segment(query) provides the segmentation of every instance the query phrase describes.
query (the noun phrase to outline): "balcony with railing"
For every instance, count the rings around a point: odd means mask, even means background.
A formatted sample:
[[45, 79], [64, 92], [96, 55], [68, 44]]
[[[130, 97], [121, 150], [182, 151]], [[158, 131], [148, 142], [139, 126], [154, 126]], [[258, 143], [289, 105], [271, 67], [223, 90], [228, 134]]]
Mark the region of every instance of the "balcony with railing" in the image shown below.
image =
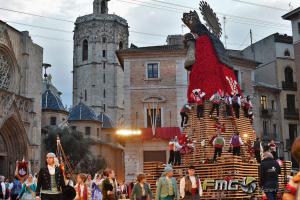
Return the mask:
[[290, 82], [282, 81], [282, 89], [285, 90], [293, 91], [297, 91], [297, 83], [295, 82]]
[[299, 109], [295, 109], [285, 108], [284, 111], [284, 115], [285, 119], [295, 120], [299, 120]]
[[277, 133], [264, 132], [262, 136], [262, 141], [268, 142], [272, 140], [274, 140], [276, 142], [280, 142], [281, 140], [281, 138], [279, 134]]
[[260, 110], [260, 114], [261, 118], [271, 118], [273, 115], [273, 110], [272, 109], [262, 108]]

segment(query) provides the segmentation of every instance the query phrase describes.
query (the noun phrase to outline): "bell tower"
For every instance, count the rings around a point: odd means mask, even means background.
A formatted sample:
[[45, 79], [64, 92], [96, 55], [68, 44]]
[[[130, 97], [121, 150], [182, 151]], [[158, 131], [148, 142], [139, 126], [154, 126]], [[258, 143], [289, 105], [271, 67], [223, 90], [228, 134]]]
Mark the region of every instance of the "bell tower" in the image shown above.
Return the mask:
[[93, 12], [95, 15], [104, 14], [108, 14], [108, 1], [110, 0], [94, 0], [93, 5]]
[[75, 23], [74, 35], [73, 76], [73, 106], [77, 105], [81, 102], [93, 109], [97, 115], [104, 114], [110, 118], [115, 126], [123, 115], [124, 106], [123, 101], [123, 69], [119, 64], [115, 52], [120, 49], [126, 49], [128, 46], [128, 38], [129, 34], [128, 29], [128, 24], [126, 20], [115, 14], [108, 14], [108, 0], [94, 0], [93, 5], [93, 13], [85, 16], [78, 17]]

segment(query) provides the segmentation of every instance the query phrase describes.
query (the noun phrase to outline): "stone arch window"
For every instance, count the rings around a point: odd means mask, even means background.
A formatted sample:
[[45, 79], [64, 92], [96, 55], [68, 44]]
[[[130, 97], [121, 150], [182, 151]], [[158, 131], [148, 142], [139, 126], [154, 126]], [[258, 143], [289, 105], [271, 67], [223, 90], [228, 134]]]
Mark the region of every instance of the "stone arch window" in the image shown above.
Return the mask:
[[8, 90], [11, 82], [12, 71], [12, 67], [11, 67], [7, 58], [4, 54], [0, 52], [0, 88], [3, 89]]
[[285, 74], [285, 82], [289, 83], [293, 83], [294, 82], [293, 77], [293, 69], [292, 68], [288, 66], [289, 67], [286, 67], [284, 72]]
[[288, 49], [287, 48], [284, 52], [284, 56], [288, 56], [289, 58], [290, 54], [290, 53]]
[[82, 49], [82, 61], [84, 61], [88, 60], [88, 42], [86, 38], [83, 42]]
[[121, 40], [119, 43], [119, 49], [123, 49], [123, 42]]
[[104, 35], [102, 38], [102, 43], [106, 43], [107, 41], [107, 39]]

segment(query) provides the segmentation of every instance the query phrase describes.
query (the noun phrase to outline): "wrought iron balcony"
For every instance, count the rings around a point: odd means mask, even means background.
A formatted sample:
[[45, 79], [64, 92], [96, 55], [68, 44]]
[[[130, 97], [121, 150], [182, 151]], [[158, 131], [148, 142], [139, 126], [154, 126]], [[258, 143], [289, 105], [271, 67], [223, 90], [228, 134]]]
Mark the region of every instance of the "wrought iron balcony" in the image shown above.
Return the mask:
[[282, 89], [284, 90], [297, 91], [297, 83], [295, 82], [290, 82], [282, 81]]
[[299, 120], [299, 109], [291, 109], [285, 108], [284, 111], [284, 115], [285, 119], [298, 120]]
[[263, 139], [261, 140], [267, 143], [271, 141], [271, 140], [275, 140], [275, 142], [280, 142], [281, 140], [281, 138], [279, 134], [277, 133], [264, 132], [261, 139]]
[[273, 115], [273, 111], [270, 109], [261, 108], [260, 110], [260, 114], [262, 118], [271, 118]]

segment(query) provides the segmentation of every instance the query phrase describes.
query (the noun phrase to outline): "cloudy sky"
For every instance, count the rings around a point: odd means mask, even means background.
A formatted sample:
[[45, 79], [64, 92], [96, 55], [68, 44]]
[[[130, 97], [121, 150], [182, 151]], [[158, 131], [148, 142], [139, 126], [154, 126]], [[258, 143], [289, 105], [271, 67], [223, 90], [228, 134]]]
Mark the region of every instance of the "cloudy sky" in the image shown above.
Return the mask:
[[[72, 104], [72, 67], [73, 45], [72, 41], [74, 24], [76, 17], [91, 13], [93, 0], [0, 0], [0, 19], [21, 31], [25, 30], [29, 31], [33, 41], [44, 48], [44, 62], [52, 64], [52, 68], [48, 72], [52, 73], [53, 82], [58, 89], [63, 92], [63, 103], [69, 106]], [[223, 27], [224, 22], [223, 18], [226, 17], [225, 23], [227, 48], [236, 49], [242, 49], [250, 44], [250, 37], [249, 30], [252, 29], [254, 42], [276, 32], [283, 33], [291, 35], [291, 30], [290, 23], [281, 19], [281, 16], [293, 8], [297, 8], [300, 4], [300, 0], [207, 0], [218, 16]], [[198, 5], [200, 0], [111, 0], [109, 3], [109, 13], [114, 13], [126, 19], [130, 27], [130, 42], [138, 46], [164, 45], [168, 34], [181, 34], [189, 31], [182, 26], [181, 18], [182, 13], [194, 9], [199, 12]], [[57, 20], [41, 17], [38, 16], [44, 16], [59, 19]], [[21, 14], [23, 13], [30, 13], [35, 15]], [[221, 39], [224, 41], [224, 34]]]

